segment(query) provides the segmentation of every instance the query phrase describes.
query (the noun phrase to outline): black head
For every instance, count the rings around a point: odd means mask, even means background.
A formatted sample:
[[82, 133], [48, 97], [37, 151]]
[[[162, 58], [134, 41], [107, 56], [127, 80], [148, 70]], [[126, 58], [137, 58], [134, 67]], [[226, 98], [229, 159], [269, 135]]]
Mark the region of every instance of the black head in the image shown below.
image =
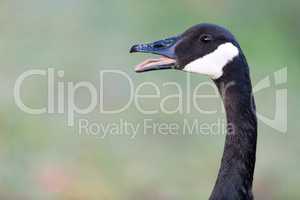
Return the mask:
[[240, 47], [232, 34], [223, 27], [211, 24], [200, 24], [190, 28], [181, 35], [162, 40], [152, 43], [134, 45], [129, 52], [139, 52], [157, 54], [162, 56], [161, 58], [153, 59], [149, 59], [140, 64], [136, 68], [136, 72], [143, 72], [152, 70], [167, 69], [175, 69], [209, 75], [213, 78], [219, 78], [222, 74], [223, 68], [226, 65], [241, 53]]

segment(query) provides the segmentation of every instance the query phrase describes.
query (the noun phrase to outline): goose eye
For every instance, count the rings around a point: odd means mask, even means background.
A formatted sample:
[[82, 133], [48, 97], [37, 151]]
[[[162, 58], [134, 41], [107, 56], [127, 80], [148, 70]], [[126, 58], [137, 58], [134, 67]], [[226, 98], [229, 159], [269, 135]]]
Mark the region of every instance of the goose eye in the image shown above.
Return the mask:
[[203, 42], [208, 42], [212, 40], [212, 36], [207, 34], [203, 34], [205, 35], [201, 35], [200, 40]]

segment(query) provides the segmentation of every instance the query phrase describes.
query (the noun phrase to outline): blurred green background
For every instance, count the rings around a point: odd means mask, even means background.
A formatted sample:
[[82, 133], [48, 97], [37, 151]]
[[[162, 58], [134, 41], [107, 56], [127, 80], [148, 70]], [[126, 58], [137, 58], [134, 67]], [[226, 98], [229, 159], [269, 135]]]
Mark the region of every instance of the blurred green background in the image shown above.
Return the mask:
[[[76, 127], [67, 127], [66, 115], [58, 114], [30, 115], [23, 112], [14, 104], [13, 91], [15, 82], [19, 75], [28, 69], [46, 69], [50, 67], [65, 71], [65, 76], [59, 81], [89, 81], [99, 86], [99, 71], [105, 69], [121, 69], [131, 77], [135, 86], [147, 81], [153, 81], [159, 85], [168, 81], [176, 81], [186, 88], [186, 78], [183, 73], [172, 71], [157, 72], [138, 75], [134, 73], [133, 66], [148, 56], [142, 55], [129, 55], [128, 51], [131, 45], [140, 42], [150, 42], [180, 33], [192, 25], [207, 22], [223, 25], [232, 31], [238, 39], [251, 67], [251, 73], [254, 85], [263, 78], [284, 67], [288, 67], [288, 84], [279, 87], [288, 89], [288, 132], [283, 134], [260, 122], [254, 188], [256, 199], [273, 200], [285, 199], [294, 200], [300, 199], [300, 187], [299, 106], [300, 38], [300, 1], [292, 0], [241, 1], [237, 0], [192, 0], [178, 1], [98, 0], [56, 0], [48, 1], [28, 0], [24, 1], [8, 0], [0, 0], [0, 7], [0, 183], [0, 199], [72, 199], [131, 200], [208, 199], [216, 178], [224, 142], [224, 135], [213, 136], [202, 136], [146, 135], [140, 132], [134, 140], [126, 136], [112, 136], [101, 139], [96, 137], [79, 135]], [[142, 114], [133, 106], [120, 114], [102, 114], [97, 111], [77, 118], [85, 118], [97, 123], [105, 123], [117, 122], [121, 118], [140, 123], [146, 116], [157, 122], [180, 122], [183, 117], [190, 120], [198, 117], [203, 122], [213, 122], [218, 118], [224, 118], [224, 112], [211, 115], [202, 115], [198, 113], [169, 115], [163, 113], [147, 116]], [[47, 103], [47, 87], [44, 79], [41, 77], [25, 83], [22, 97], [27, 104], [38, 107]], [[128, 87], [116, 78], [109, 77], [105, 86], [106, 98], [110, 105], [125, 103], [129, 97]], [[263, 114], [271, 116], [275, 113], [274, 89], [256, 95], [258, 111]], [[84, 107], [89, 100], [87, 94], [83, 93], [75, 100]], [[190, 78], [193, 84], [209, 80], [205, 77], [194, 75]], [[148, 107], [155, 107], [161, 100], [146, 101]], [[211, 108], [221, 102], [202, 102]], [[164, 94], [171, 93], [167, 89], [163, 89]]]

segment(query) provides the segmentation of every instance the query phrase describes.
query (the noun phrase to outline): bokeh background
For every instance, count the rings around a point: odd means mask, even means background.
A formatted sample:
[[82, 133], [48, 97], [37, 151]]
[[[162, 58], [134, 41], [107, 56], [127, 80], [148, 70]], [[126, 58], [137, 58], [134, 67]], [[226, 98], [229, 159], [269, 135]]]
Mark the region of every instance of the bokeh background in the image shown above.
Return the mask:
[[[260, 122], [254, 188], [256, 199], [273, 200], [285, 199], [294, 200], [300, 199], [300, 190], [299, 104], [300, 24], [300, 1], [292, 0], [241, 1], [237, 0], [188, 0], [182, 1], [94, 0], [54, 0], [48, 1], [28, 0], [24, 1], [8, 0], [0, 0], [0, 193], [0, 199], [72, 199], [131, 200], [208, 199], [217, 175], [224, 142], [224, 135], [210, 136], [202, 136], [146, 135], [140, 132], [134, 140], [126, 136], [112, 136], [102, 139], [92, 136], [79, 135], [76, 125], [72, 128], [67, 126], [66, 114], [29, 115], [21, 111], [14, 102], [13, 91], [15, 81], [22, 72], [31, 69], [46, 69], [50, 67], [56, 70], [64, 70], [65, 76], [59, 81], [68, 82], [89, 81], [99, 87], [99, 71], [106, 69], [121, 69], [131, 77], [135, 86], [147, 81], [152, 81], [159, 85], [167, 81], [174, 81], [186, 88], [186, 78], [182, 73], [174, 71], [155, 72], [138, 75], [133, 72], [133, 66], [148, 56], [142, 55], [131, 56], [127, 51], [133, 43], [152, 41], [180, 33], [192, 25], [204, 22], [216, 23], [227, 27], [236, 35], [248, 59], [254, 84], [263, 78], [284, 67], [288, 67], [288, 83], [278, 88], [288, 88], [288, 131], [283, 134]], [[27, 104], [37, 107], [47, 105], [47, 87], [45, 78], [37, 77], [23, 84], [22, 97]], [[85, 118], [97, 123], [108, 123], [117, 122], [121, 118], [140, 123], [146, 116], [137, 111], [133, 103], [130, 108], [120, 114], [102, 114], [97, 110], [85, 116], [76, 115], [76, 119]], [[127, 101], [129, 94], [129, 87], [116, 77], [106, 77], [105, 96], [108, 107], [121, 104]], [[183, 118], [190, 120], [197, 118], [204, 122], [213, 122], [219, 118], [225, 119], [224, 113], [205, 115], [195, 112], [183, 115], [177, 114], [169, 115], [161, 112], [149, 117], [157, 122], [181, 122]], [[256, 94], [258, 112], [271, 117], [275, 113], [275, 88]], [[84, 107], [89, 101], [88, 95], [82, 91], [76, 98], [77, 104]], [[209, 80], [205, 77], [194, 75], [190, 78], [193, 84]], [[144, 102], [149, 108], [158, 105], [161, 99]], [[210, 108], [220, 104], [219, 98], [216, 102], [203, 101]], [[174, 92], [162, 87], [162, 93], [165, 95]]]

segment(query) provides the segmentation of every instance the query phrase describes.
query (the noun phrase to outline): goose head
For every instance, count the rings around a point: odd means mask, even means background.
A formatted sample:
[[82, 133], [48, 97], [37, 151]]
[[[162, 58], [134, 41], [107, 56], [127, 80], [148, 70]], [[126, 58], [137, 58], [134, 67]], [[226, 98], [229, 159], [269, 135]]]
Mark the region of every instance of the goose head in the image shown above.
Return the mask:
[[227, 30], [221, 26], [210, 24], [199, 24], [190, 28], [180, 35], [157, 41], [152, 43], [142, 44], [138, 44], [131, 47], [130, 53], [140, 52], [141, 53], [148, 53], [160, 55], [160, 58], [148, 59], [136, 66], [135, 71], [138, 72], [143, 72], [155, 70], [170, 69], [183, 70], [181, 71], [196, 73], [206, 75], [213, 79], [217, 79], [221, 77], [227, 65], [236, 58], [242, 55], [239, 45], [234, 36]]

